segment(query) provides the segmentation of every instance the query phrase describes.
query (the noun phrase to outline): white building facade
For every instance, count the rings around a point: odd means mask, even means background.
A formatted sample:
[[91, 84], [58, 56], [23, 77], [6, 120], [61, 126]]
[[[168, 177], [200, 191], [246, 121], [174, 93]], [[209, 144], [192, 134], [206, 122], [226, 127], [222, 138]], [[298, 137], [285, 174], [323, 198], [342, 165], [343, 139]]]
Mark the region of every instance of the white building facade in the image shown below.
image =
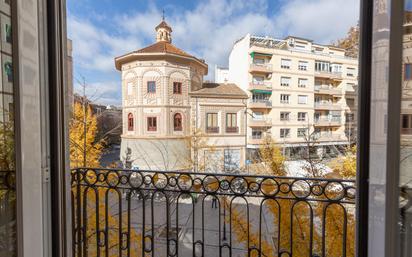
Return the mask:
[[[247, 95], [235, 85], [203, 83], [203, 78], [208, 72], [208, 66], [204, 61], [193, 56], [174, 46], [171, 38], [172, 28], [163, 20], [156, 28], [156, 43], [144, 48], [116, 58], [115, 63], [116, 67], [122, 74], [123, 132], [121, 138], [121, 157], [127, 168], [137, 168], [147, 170], [187, 170], [192, 169], [211, 172], [220, 172], [224, 170], [240, 170], [243, 165], [245, 156], [245, 133], [242, 124]], [[205, 155], [211, 157], [215, 156], [217, 162], [212, 165], [205, 161]], [[229, 115], [233, 122], [226, 121]], [[233, 156], [227, 157], [230, 152]]]
[[316, 44], [310, 40], [294, 37], [288, 37], [282, 40], [265, 37], [252, 36], [248, 34], [235, 43], [229, 57], [229, 81], [238, 85], [249, 95], [248, 108], [247, 133], [248, 137], [247, 144], [249, 149], [257, 149], [265, 136], [269, 135], [286, 150], [286, 154], [301, 150], [307, 143], [308, 135], [312, 135], [322, 150], [331, 151], [337, 150], [340, 146], [355, 142], [356, 114], [356, 99], [358, 63], [356, 59], [346, 57], [344, 50], [336, 47]]

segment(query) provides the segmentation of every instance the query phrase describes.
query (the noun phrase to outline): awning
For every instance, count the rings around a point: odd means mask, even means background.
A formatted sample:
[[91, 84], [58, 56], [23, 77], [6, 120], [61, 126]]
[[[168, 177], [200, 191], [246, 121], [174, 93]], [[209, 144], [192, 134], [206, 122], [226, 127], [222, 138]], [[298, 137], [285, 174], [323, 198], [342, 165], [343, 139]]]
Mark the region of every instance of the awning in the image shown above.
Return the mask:
[[251, 52], [250, 55], [254, 60], [255, 55], [264, 56], [270, 56], [271, 58], [272, 54], [263, 53], [255, 52]]
[[271, 95], [272, 93], [273, 92], [269, 89], [267, 90], [257, 89], [252, 89], [251, 91], [254, 93], [264, 94], [268, 94]]

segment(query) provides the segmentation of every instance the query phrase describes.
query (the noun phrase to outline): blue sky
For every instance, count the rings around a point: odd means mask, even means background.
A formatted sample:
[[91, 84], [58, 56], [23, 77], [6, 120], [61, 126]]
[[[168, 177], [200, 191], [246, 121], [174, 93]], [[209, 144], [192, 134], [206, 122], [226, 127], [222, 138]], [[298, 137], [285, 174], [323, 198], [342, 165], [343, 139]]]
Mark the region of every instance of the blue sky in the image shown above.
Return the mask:
[[73, 41], [73, 50], [75, 85], [75, 90], [79, 88], [75, 81], [84, 77], [88, 85], [88, 94], [93, 95], [96, 101], [105, 104], [121, 105], [120, 73], [114, 69], [114, 57], [139, 49], [153, 43], [155, 39], [154, 27], [160, 22], [163, 8], [166, 14], [166, 20], [173, 28], [173, 43], [180, 48], [205, 60], [209, 65], [209, 75], [207, 79], [213, 79], [213, 70], [215, 65], [222, 66], [227, 66], [228, 56], [234, 41], [249, 33], [262, 36], [281, 38], [287, 35], [293, 35], [312, 39], [320, 43], [329, 43], [345, 35], [349, 27], [357, 24], [359, 12], [359, 0], [204, 0], [200, 1], [188, 0], [68, 0], [68, 35]]

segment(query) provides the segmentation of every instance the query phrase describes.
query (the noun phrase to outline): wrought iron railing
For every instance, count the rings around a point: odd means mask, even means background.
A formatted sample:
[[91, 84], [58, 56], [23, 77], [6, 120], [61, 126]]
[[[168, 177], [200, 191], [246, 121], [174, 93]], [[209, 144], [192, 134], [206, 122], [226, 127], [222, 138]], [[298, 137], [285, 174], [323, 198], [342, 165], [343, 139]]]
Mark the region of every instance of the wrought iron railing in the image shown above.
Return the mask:
[[72, 200], [73, 248], [74, 256], [245, 256], [354, 256], [354, 246], [355, 182], [350, 180], [283, 177], [225, 174], [142, 171], [80, 168], [72, 171]]

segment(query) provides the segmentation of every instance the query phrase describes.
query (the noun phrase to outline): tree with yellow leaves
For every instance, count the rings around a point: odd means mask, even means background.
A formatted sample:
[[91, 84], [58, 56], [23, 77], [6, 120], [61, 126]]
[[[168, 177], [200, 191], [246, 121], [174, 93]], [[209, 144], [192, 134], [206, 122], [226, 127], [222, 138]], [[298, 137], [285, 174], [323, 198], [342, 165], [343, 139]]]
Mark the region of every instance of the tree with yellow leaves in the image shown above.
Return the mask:
[[335, 173], [339, 174], [342, 178], [347, 179], [354, 179], [356, 176], [356, 156], [357, 148], [355, 144], [354, 146], [350, 147], [347, 148], [345, 153], [342, 157], [337, 158], [329, 163], [329, 166], [331, 166]]
[[69, 127], [70, 151], [70, 168], [85, 167], [99, 167], [100, 163], [99, 161], [103, 148], [104, 140], [96, 140], [97, 130], [97, 119], [85, 99], [83, 103], [78, 102], [74, 103], [72, 117]]
[[265, 167], [265, 169], [264, 173], [273, 175], [278, 176], [284, 176], [286, 175], [285, 166], [284, 164], [285, 158], [282, 153], [281, 149], [272, 138], [273, 137], [268, 136], [264, 138], [263, 143], [260, 147], [259, 150], [259, 154], [262, 161]]
[[15, 157], [14, 126], [14, 122], [13, 118], [9, 115], [9, 119], [4, 121], [0, 121], [0, 150], [1, 148], [0, 155], [0, 171], [15, 171]]
[[345, 49], [345, 55], [351, 57], [356, 58], [358, 57], [359, 49], [359, 37], [360, 31], [359, 24], [355, 26], [350, 27], [345, 38], [339, 39], [335, 45], [344, 49]]
[[[272, 225], [279, 231], [277, 240], [278, 244], [271, 244], [262, 237], [261, 248], [262, 256], [276, 256], [275, 253], [283, 251], [291, 252], [293, 256], [310, 256], [310, 252], [320, 254], [324, 243], [326, 256], [342, 256], [342, 252], [346, 250], [346, 256], [354, 256], [354, 247], [355, 225], [354, 209], [348, 205], [328, 202], [325, 193], [331, 198], [338, 198], [339, 193], [337, 188], [329, 187], [317, 198], [321, 201], [307, 201], [298, 199], [295, 195], [305, 194], [305, 185], [302, 181], [302, 184], [295, 184], [295, 189], [292, 191], [278, 192], [276, 199], [266, 200], [262, 212], [267, 209], [273, 219]], [[231, 213], [232, 233], [235, 234], [237, 242], [244, 244], [257, 247], [259, 242], [258, 227], [253, 227], [240, 212], [236, 207], [232, 207]], [[284, 167], [284, 158], [281, 153], [280, 148], [269, 138], [260, 150], [261, 160], [266, 163], [269, 168], [264, 170], [264, 173], [276, 176], [281, 176], [286, 175]], [[261, 186], [262, 192], [267, 193], [273, 191], [281, 184], [291, 184], [292, 180], [286, 178], [284, 179], [276, 178], [277, 184], [269, 181], [264, 182]], [[349, 172], [353, 166], [354, 159], [351, 157], [346, 160], [346, 170], [342, 168], [342, 172]], [[320, 172], [308, 172], [307, 174], [315, 177]], [[246, 236], [249, 229], [249, 243]], [[351, 152], [356, 154], [356, 147]], [[345, 248], [343, 242], [346, 235]]]

